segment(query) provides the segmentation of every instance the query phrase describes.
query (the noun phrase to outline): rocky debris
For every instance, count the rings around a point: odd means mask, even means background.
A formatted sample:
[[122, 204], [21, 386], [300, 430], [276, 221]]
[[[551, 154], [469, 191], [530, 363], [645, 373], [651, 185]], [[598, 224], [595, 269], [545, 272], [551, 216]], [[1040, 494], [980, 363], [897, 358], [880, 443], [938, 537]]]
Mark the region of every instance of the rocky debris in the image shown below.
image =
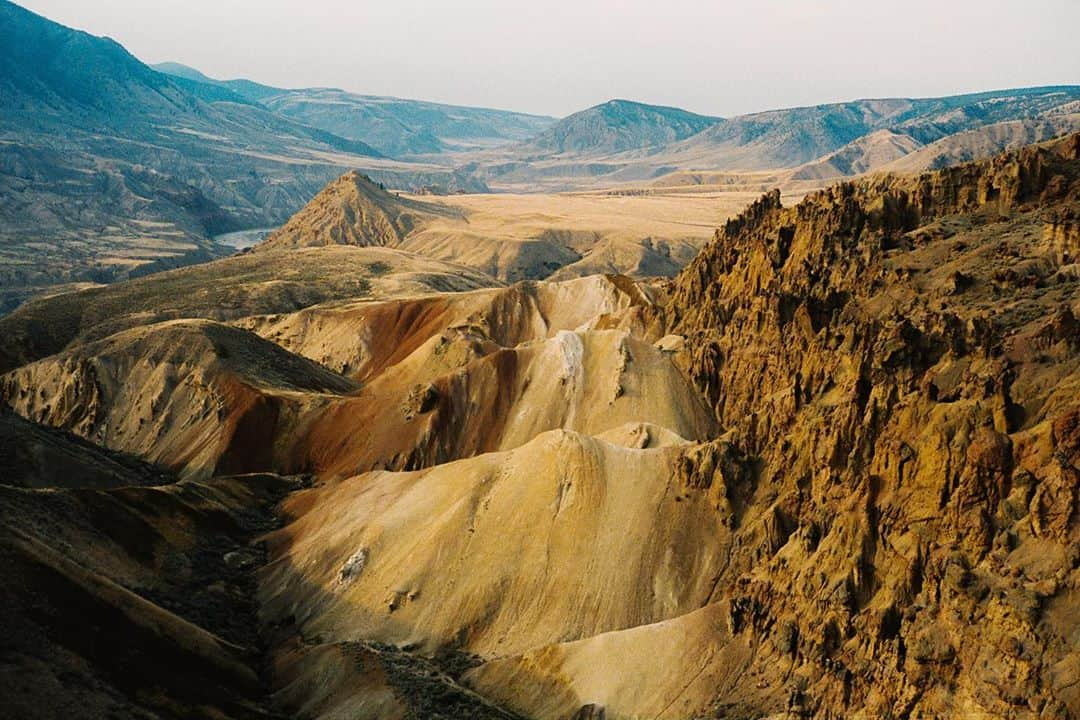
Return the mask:
[[466, 717], [475, 720], [521, 720], [520, 716], [495, 705], [459, 683], [451, 674], [458, 666], [454, 661], [445, 666], [440, 662], [449, 656], [444, 655], [434, 658], [428, 658], [398, 647], [382, 643], [350, 643], [350, 652], [358, 662], [374, 660], [384, 671], [390, 686], [405, 709], [405, 720], [459, 720]]
[[958, 295], [971, 287], [974, 282], [974, 278], [960, 271], [956, 271], [949, 276], [946, 286], [946, 294], [951, 295]]
[[408, 395], [403, 406], [403, 413], [406, 421], [411, 420], [418, 415], [426, 414], [436, 409], [440, 397], [438, 389], [430, 383], [415, 385]]
[[[1050, 248], [1058, 265], [1066, 265], [1080, 261], [1080, 212], [1070, 209], [1065, 209], [1052, 214], [1044, 229], [1044, 241]], [[1062, 175], [1055, 178], [1064, 180]]]
[[402, 607], [405, 603], [414, 601], [418, 599], [420, 595], [419, 589], [398, 588], [391, 591], [387, 596], [384, 604], [388, 613], [393, 613]]
[[689, 491], [704, 491], [725, 525], [732, 526], [737, 524], [740, 513], [744, 510], [750, 488], [751, 472], [737, 449], [724, 439], [690, 447], [680, 458], [676, 469], [680, 486]]
[[656, 341], [655, 346], [663, 352], [673, 354], [685, 349], [685, 337], [678, 335], [669, 334]]
[[230, 570], [239, 571], [246, 571], [251, 569], [259, 563], [260, 559], [259, 554], [248, 549], [227, 552], [221, 558], [225, 564]]
[[338, 580], [339, 584], [347, 583], [360, 575], [365, 567], [369, 557], [369, 551], [366, 547], [358, 549], [343, 565], [339, 573]]

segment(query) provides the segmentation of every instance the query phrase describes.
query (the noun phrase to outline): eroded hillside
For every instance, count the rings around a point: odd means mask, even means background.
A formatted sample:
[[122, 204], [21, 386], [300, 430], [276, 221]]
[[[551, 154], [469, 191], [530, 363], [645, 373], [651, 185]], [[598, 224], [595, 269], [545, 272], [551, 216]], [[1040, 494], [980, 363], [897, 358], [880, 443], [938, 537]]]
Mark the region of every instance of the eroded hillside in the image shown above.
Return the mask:
[[771, 194], [727, 226], [676, 282], [669, 307], [674, 328], [688, 338], [682, 364], [707, 396], [731, 442], [755, 462], [753, 485], [743, 490], [745, 551], [722, 583], [731, 632], [759, 649], [749, 671], [765, 674], [784, 667], [788, 705], [816, 715], [843, 715], [1068, 716], [1077, 713], [1077, 553], [1076, 375], [1080, 337], [1075, 319], [1079, 135], [1056, 143], [914, 179], [892, 178], [840, 185], [785, 210]]
[[[52, 653], [76, 653], [81, 674], [158, 717], [184, 717], [195, 697], [205, 714], [325, 718], [1080, 717], [1080, 517], [1080, 320], [1080, 135], [916, 178], [887, 176], [841, 184], [783, 208], [778, 192], [767, 194], [726, 225], [673, 281], [638, 282], [616, 275], [491, 287], [449, 286], [395, 283], [416, 268], [385, 248], [316, 247], [253, 253], [171, 276], [189, 300], [167, 304], [138, 282], [115, 285], [102, 298], [128, 310], [117, 325], [71, 301], [38, 301], [6, 326], [34, 338], [35, 321], [66, 329], [43, 346], [9, 354], [0, 393], [22, 415], [162, 466], [186, 480], [174, 486], [91, 493], [18, 490], [5, 523], [19, 532], [7, 562], [52, 568], [17, 591], [10, 621]], [[85, 649], [92, 627], [69, 639], [19, 593], [39, 593], [53, 603], [74, 581], [93, 590], [93, 608], [129, 607], [124, 623], [100, 623], [102, 633], [169, 611], [146, 650], [154, 659], [205, 657], [223, 672], [198, 692], [156, 678], [157, 664], [118, 685], [117, 659]], [[381, 253], [378, 274], [354, 257], [358, 290], [320, 274], [321, 298], [267, 292], [222, 311], [196, 310], [194, 291], [227, 275], [258, 285], [259, 272], [291, 254], [340, 262], [345, 253]], [[231, 601], [177, 600], [192, 581], [190, 566], [133, 554], [155, 532], [186, 558], [204, 551]], [[216, 531], [229, 543], [206, 549], [190, 533], [236, 513], [237, 501], [259, 515]], [[110, 523], [107, 551], [85, 558], [86, 513]], [[11, 677], [35, 667], [26, 642], [0, 666]], [[44, 685], [29, 682], [8, 702], [26, 708]], [[81, 695], [56, 684], [50, 701], [70, 707]], [[210, 633], [184, 643], [184, 622]], [[139, 519], [149, 505], [165, 508], [144, 525]]]

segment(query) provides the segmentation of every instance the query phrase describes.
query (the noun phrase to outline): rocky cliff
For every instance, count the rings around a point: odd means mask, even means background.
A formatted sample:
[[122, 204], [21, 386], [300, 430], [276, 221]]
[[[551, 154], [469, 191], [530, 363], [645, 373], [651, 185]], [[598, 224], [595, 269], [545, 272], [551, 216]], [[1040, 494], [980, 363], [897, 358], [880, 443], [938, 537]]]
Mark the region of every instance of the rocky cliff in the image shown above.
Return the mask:
[[1077, 319], [1075, 211], [1080, 200], [1080, 134], [1053, 143], [915, 178], [885, 177], [835, 186], [787, 209], [770, 193], [725, 226], [673, 284], [665, 322], [687, 340], [679, 361], [711, 404], [745, 471], [733, 477], [717, 470], [709, 452], [686, 468], [695, 485], [725, 484], [738, 549], [716, 587], [731, 631], [756, 649], [751, 665], [786, 686], [782, 706], [743, 705], [748, 711], [781, 710], [814, 717], [1066, 717], [1080, 712], [1077, 613], [1080, 609], [1077, 501], [1080, 494], [1080, 406], [1077, 402], [1080, 332]]

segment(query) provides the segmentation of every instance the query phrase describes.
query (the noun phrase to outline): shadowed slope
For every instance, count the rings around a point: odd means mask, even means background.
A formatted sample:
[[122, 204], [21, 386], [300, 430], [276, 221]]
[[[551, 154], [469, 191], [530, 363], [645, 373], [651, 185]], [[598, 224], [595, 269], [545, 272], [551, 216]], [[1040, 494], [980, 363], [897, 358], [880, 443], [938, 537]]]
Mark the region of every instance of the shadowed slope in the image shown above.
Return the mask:
[[[293, 484], [272, 475], [216, 479], [205, 484], [181, 483], [159, 488], [128, 488], [108, 491], [22, 490], [0, 485], [0, 565], [6, 578], [0, 591], [5, 610], [0, 619], [3, 652], [0, 661], [0, 713], [7, 717], [59, 717], [178, 718], [189, 717], [274, 718], [260, 674], [260, 658], [248, 571], [261, 559], [261, 551], [247, 544], [255, 534], [273, 527], [268, 508]], [[227, 563], [229, 553], [247, 564]]]
[[48, 487], [105, 488], [164, 484], [173, 480], [171, 476], [160, 469], [132, 457], [110, 452], [75, 435], [58, 429], [30, 422], [15, 413], [6, 405], [0, 405], [0, 477], [3, 483], [17, 487]]
[[2, 397], [19, 413], [33, 420], [67, 429], [114, 450], [135, 454], [189, 476], [206, 477], [215, 473], [269, 469], [274, 464], [274, 434], [288, 432], [291, 418], [310, 403], [324, 402], [329, 395], [354, 391], [357, 385], [343, 377], [242, 330], [203, 320], [182, 320], [133, 329], [23, 367], [0, 378]]

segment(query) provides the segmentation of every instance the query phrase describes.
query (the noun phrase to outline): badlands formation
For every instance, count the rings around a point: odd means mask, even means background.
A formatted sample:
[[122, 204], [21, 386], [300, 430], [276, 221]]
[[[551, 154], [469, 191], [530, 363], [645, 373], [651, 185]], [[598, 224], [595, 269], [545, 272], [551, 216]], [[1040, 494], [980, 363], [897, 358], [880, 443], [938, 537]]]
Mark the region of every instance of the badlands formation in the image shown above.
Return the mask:
[[233, 258], [78, 293], [34, 300], [0, 321], [4, 338], [0, 440], [22, 450], [12, 485], [0, 486], [0, 567], [4, 569], [0, 715], [278, 718], [1076, 718], [1080, 714], [1080, 134], [920, 176], [876, 176], [844, 182], [787, 206], [771, 191], [726, 223], [673, 280], [645, 280], [614, 274], [518, 283], [510, 271], [484, 274], [469, 258], [413, 255], [419, 227], [462, 222], [444, 203], [392, 197], [359, 176], [348, 175], [257, 249]]

